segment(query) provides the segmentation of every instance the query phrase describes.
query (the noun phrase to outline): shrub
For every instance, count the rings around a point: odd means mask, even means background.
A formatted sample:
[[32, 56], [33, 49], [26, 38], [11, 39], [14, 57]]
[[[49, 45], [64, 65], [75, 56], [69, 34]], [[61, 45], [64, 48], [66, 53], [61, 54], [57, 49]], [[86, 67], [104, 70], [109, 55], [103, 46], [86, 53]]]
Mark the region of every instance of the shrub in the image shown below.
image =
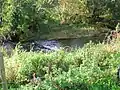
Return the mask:
[[[116, 46], [120, 44], [118, 43], [114, 44], [114, 46], [109, 46], [112, 44], [96, 44], [90, 43], [81, 48], [77, 49], [71, 52], [66, 52], [62, 50], [55, 52], [50, 53], [34, 52], [17, 52], [10, 58], [6, 60], [6, 71], [8, 71], [12, 70], [14, 72], [10, 72], [14, 74], [7, 74], [7, 80], [12, 81], [12, 79], [14, 79], [15, 82], [20, 82], [21, 80], [32, 79], [32, 77], [31, 77], [34, 71], [37, 75], [37, 77], [40, 77], [41, 79], [40, 83], [37, 87], [42, 89], [40, 90], [58, 90], [58, 88], [64, 89], [67, 90], [75, 90], [79, 89], [84, 90], [88, 90], [94, 88], [113, 88], [119, 88], [116, 83], [117, 83], [117, 77], [116, 72], [117, 74], [117, 68], [120, 63], [119, 56], [120, 54], [119, 49], [120, 48]], [[115, 50], [109, 51], [111, 50], [106, 49], [106, 46], [114, 47]], [[11, 78], [12, 77], [13, 77], [15, 78]], [[105, 89], [108, 90], [110, 89]], [[105, 82], [105, 86], [104, 84]]]

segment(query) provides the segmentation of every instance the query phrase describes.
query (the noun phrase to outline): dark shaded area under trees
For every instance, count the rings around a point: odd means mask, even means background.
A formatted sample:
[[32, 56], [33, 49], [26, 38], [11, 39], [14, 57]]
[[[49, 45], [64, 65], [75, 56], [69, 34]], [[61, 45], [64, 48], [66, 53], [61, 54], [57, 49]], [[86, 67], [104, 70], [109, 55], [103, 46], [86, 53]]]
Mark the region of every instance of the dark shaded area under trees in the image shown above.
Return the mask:
[[120, 20], [120, 1], [118, 0], [59, 0], [61, 1], [55, 0], [10, 0], [5, 0], [1, 2], [1, 11], [2, 11], [0, 15], [1, 17], [0, 23], [2, 24], [0, 27], [0, 32], [1, 36], [3, 36], [14, 41], [20, 41], [26, 38], [30, 38], [27, 36], [31, 36], [31, 38], [33, 34], [38, 34], [40, 35], [46, 33], [53, 32], [55, 31], [51, 29], [54, 27], [64, 27], [65, 25], [69, 27], [72, 23], [72, 26], [76, 26], [76, 25], [80, 28], [82, 28], [78, 26], [81, 26], [83, 23], [83, 27], [87, 27], [92, 26], [96, 27], [99, 26], [103, 28], [108, 28], [112, 30], [114, 30], [117, 24]]

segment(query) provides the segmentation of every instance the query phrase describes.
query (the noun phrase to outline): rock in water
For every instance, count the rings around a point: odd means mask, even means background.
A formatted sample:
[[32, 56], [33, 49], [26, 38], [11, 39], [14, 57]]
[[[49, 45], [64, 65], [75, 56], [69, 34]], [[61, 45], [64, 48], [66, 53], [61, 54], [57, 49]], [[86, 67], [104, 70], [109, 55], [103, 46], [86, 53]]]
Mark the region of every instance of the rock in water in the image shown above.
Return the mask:
[[32, 43], [32, 51], [41, 51], [42, 50], [44, 52], [55, 51], [60, 49], [60, 45], [58, 41], [54, 40], [46, 40], [42, 41], [36, 41]]
[[59, 42], [58, 42], [54, 40], [48, 40], [41, 42], [41, 46], [42, 46], [47, 49], [50, 50], [57, 50], [61, 47], [60, 46]]

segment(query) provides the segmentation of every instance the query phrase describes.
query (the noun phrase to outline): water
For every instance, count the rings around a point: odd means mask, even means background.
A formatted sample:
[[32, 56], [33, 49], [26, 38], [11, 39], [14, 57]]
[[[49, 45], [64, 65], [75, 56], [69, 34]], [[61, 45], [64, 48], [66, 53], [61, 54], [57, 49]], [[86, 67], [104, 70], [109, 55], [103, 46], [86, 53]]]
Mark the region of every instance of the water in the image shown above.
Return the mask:
[[[41, 50], [46, 52], [51, 51], [55, 51], [60, 49], [60, 47], [67, 47], [65, 46], [73, 48], [79, 47], [82, 48], [85, 44], [90, 42], [91, 41], [95, 43], [98, 43], [103, 41], [104, 37], [105, 36], [97, 37], [99, 36], [93, 37], [89, 37], [85, 36], [87, 37], [75, 38], [62, 39], [54, 40], [40, 40], [27, 42], [21, 43], [19, 49], [28, 51], [32, 50], [33, 51], [39, 51]], [[11, 50], [12, 52], [11, 48], [13, 49], [16, 47], [14, 46], [18, 44], [17, 43], [13, 43], [13, 42], [8, 41], [6, 42], [2, 45], [5, 49], [7, 53], [8, 52], [10, 53]]]
[[82, 48], [85, 44], [90, 42], [91, 41], [95, 43], [98, 43], [103, 41], [104, 39], [104, 37], [82, 37], [80, 38], [68, 39], [64, 39], [58, 40], [64, 48], [64, 46], [67, 46], [72, 47], [73, 48], [78, 47]]

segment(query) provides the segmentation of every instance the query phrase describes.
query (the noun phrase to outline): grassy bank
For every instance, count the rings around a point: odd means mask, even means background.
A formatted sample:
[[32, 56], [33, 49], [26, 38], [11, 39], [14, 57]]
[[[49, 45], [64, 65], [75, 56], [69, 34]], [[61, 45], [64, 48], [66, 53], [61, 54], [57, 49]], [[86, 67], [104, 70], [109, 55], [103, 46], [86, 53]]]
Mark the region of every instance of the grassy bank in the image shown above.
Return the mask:
[[[117, 71], [118, 67], [120, 64], [120, 42], [113, 42], [115, 43], [107, 44], [97, 44], [91, 43], [87, 44], [82, 48], [77, 49], [70, 52], [66, 52], [62, 50], [55, 52], [51, 53], [33, 52], [22, 52], [15, 50], [12, 56], [13, 57], [7, 58], [9, 57], [4, 57], [5, 61], [6, 73], [9, 89], [10, 87], [12, 88], [8, 90], [16, 90], [18, 87], [18, 90], [33, 90], [34, 87], [34, 90], [120, 90], [120, 88], [119, 84], [120, 84], [117, 79]], [[33, 73], [36, 73], [36, 77], [40, 79], [36, 82], [32, 81], [31, 82]]]

